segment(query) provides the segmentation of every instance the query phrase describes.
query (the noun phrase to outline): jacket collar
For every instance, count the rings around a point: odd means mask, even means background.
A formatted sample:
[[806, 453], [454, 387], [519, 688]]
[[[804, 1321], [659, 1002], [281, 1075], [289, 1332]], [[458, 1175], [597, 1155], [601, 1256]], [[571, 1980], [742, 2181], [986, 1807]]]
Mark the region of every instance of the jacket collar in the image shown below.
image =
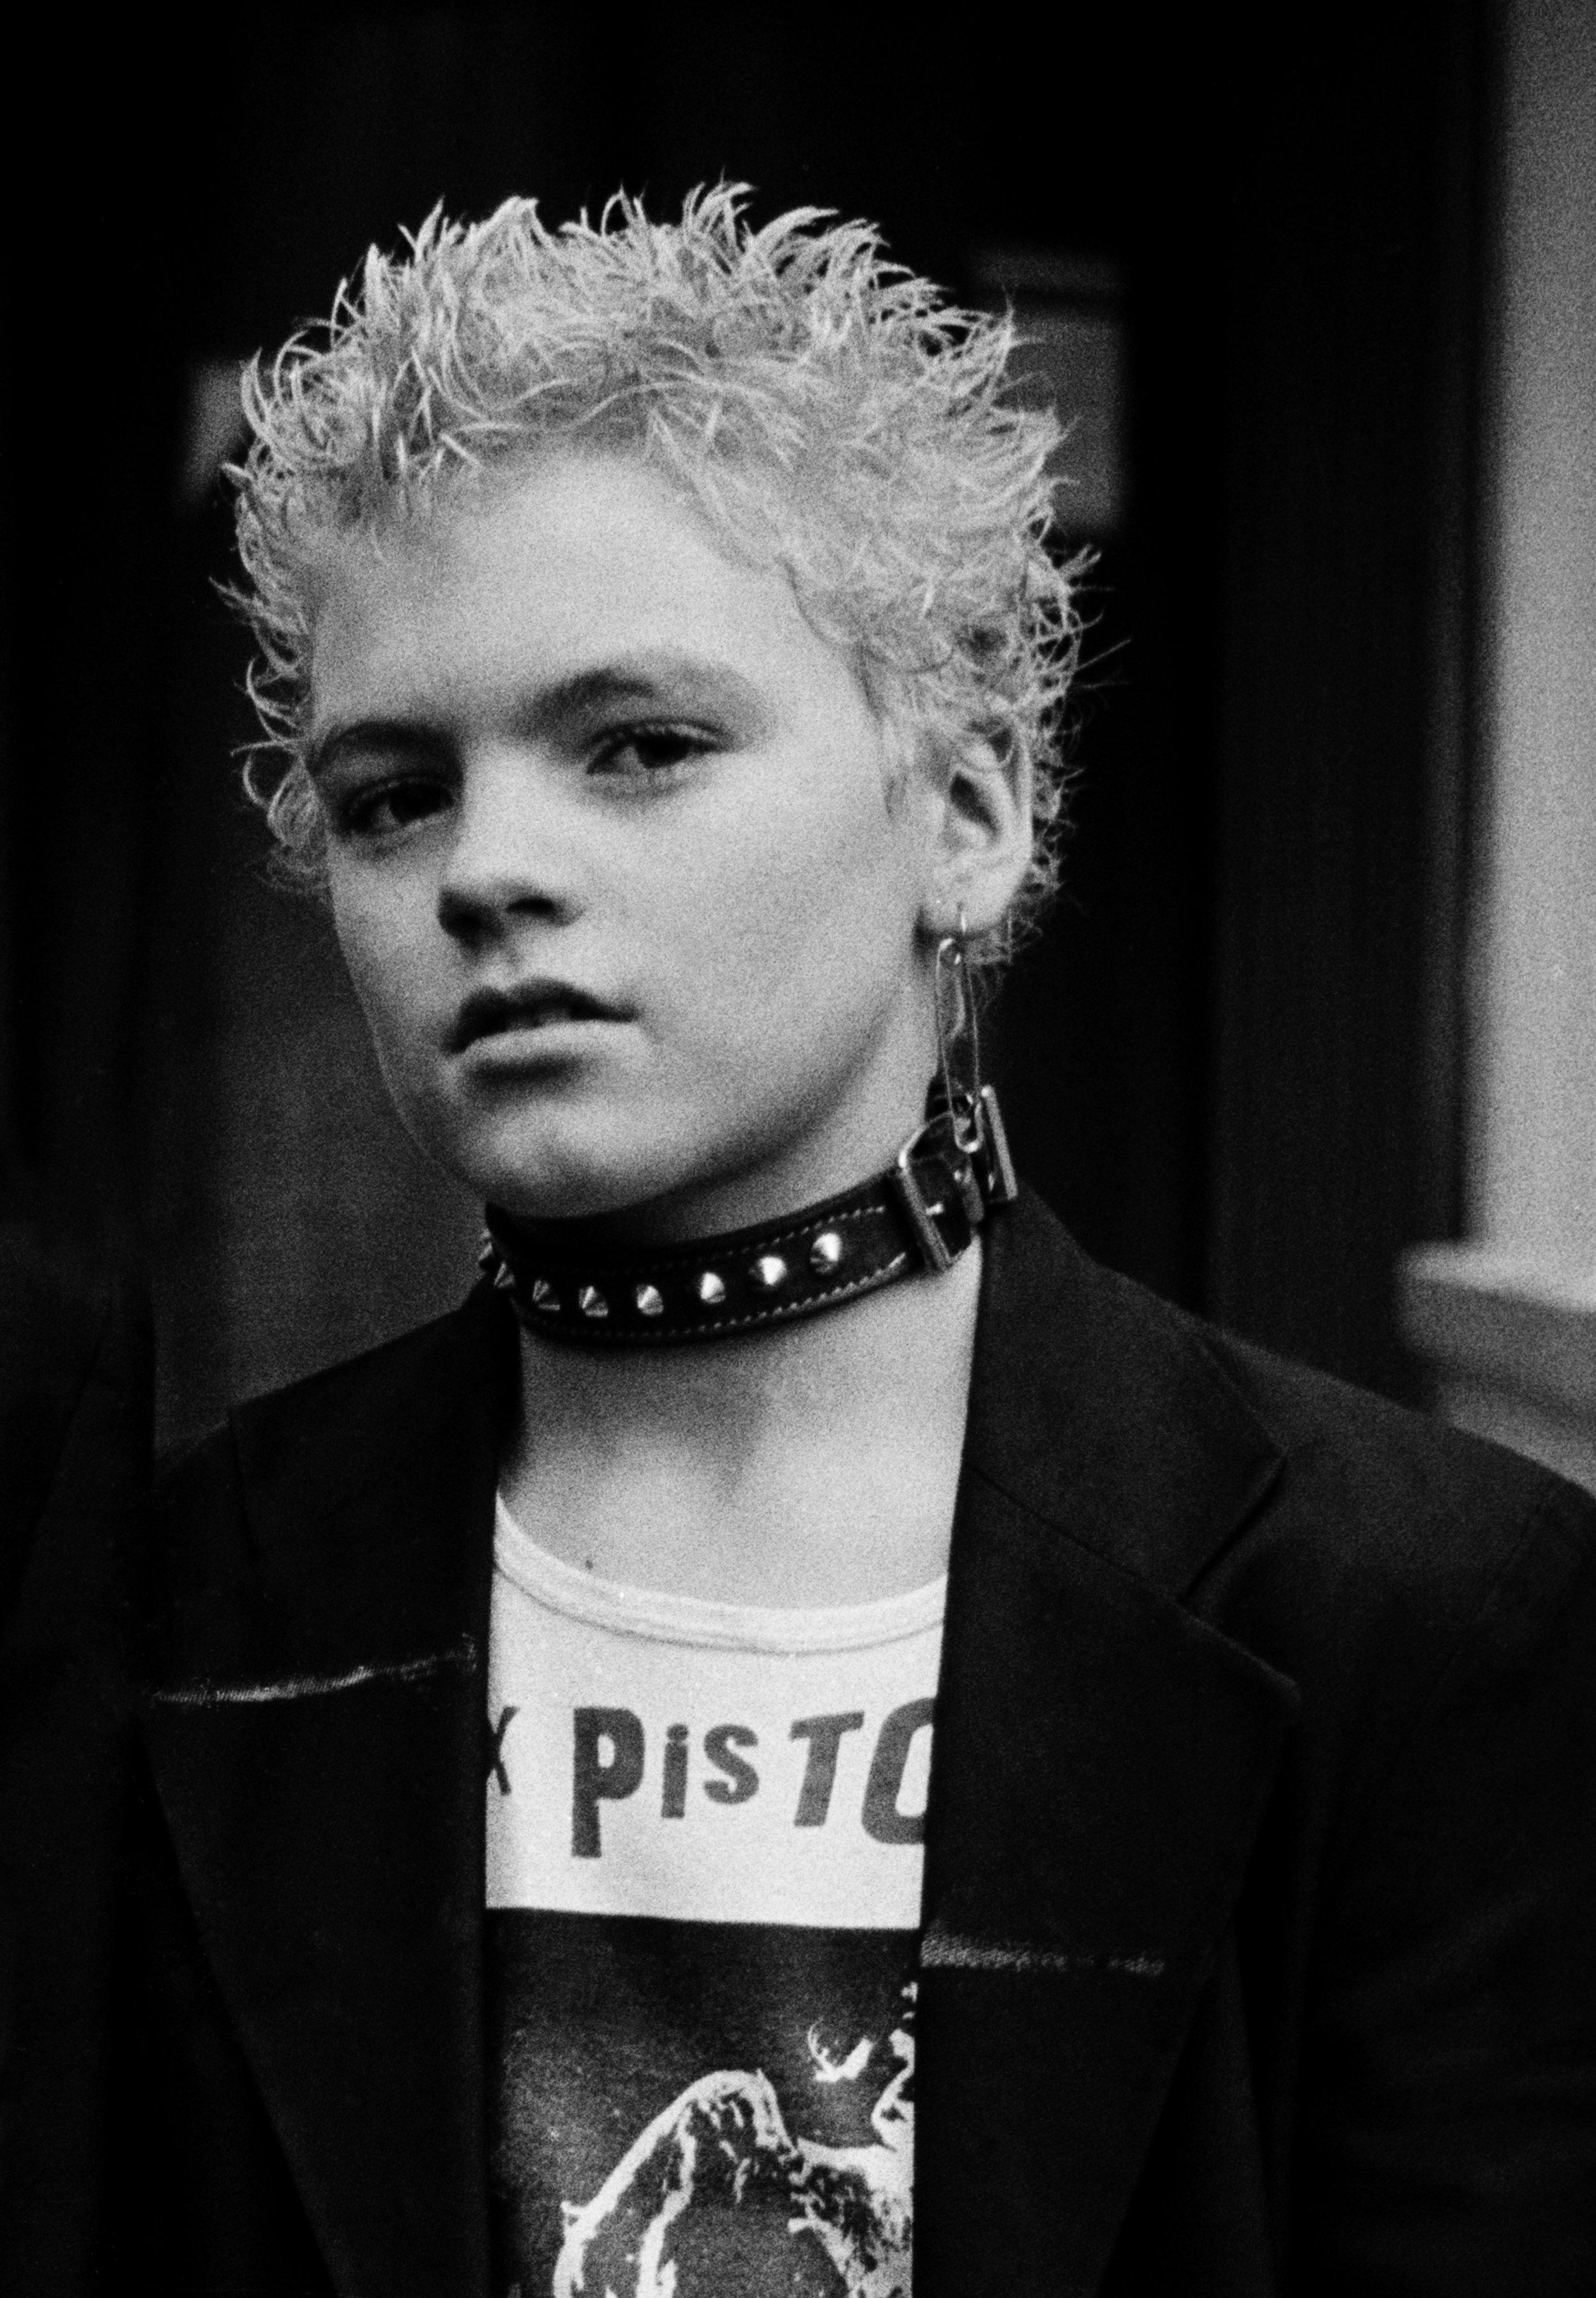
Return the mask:
[[[1268, 1492], [1278, 1453], [1183, 1319], [1086, 1261], [1038, 1203], [1025, 1196], [988, 1234], [965, 1458], [955, 1523], [928, 1834], [919, 2065], [917, 2293], [1095, 2287], [1240, 1881], [1292, 1707], [1289, 1685], [1184, 1608], [1179, 1597]], [[480, 1291], [454, 1318], [236, 1415], [227, 1500], [237, 1528], [229, 1578], [210, 1538], [206, 1584], [178, 1605], [178, 1643], [149, 1710], [153, 1760], [202, 1932], [340, 2290], [485, 2293], [487, 2256], [481, 2006], [483, 1741], [493, 1476], [513, 1350], [502, 1304]], [[172, 1506], [217, 1507], [196, 1474], [174, 1484]]]

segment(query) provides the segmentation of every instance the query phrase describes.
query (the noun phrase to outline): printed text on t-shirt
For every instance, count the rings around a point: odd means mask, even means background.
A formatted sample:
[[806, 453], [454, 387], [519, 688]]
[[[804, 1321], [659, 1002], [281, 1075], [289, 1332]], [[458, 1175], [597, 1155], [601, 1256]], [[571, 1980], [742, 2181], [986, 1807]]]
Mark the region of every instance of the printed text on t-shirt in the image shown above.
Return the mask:
[[[823, 1827], [841, 1806], [836, 1790], [844, 1744], [866, 1732], [866, 1713], [859, 1709], [801, 1716], [791, 1723], [785, 1745], [765, 1756], [753, 1727], [738, 1722], [715, 1723], [698, 1737], [684, 1721], [667, 1725], [655, 1760], [642, 1718], [620, 1706], [578, 1706], [571, 1711], [571, 1854], [578, 1858], [599, 1858], [603, 1852], [601, 1806], [649, 1793], [663, 1820], [682, 1819], [694, 1789], [713, 1806], [737, 1806], [765, 1792], [790, 1796], [794, 1827]], [[921, 1697], [889, 1710], [875, 1732], [856, 1814], [864, 1834], [880, 1844], [919, 1845], [924, 1835], [923, 1797], [904, 1801], [911, 1768], [922, 1778], [929, 1741], [915, 1742], [931, 1729], [933, 1701]], [[501, 1795], [514, 1792], [506, 1745], [519, 1710], [507, 1704], [489, 1733], [487, 1772]]]

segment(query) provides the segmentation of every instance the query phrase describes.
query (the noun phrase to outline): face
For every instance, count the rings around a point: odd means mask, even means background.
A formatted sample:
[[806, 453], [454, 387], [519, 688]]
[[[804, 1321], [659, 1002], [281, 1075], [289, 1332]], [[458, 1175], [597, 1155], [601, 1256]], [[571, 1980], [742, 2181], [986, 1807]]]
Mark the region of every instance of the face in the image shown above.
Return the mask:
[[422, 1147], [482, 1195], [525, 1216], [612, 1215], [640, 1236], [678, 1237], [773, 1217], [879, 1170], [916, 1121], [934, 1060], [926, 905], [936, 872], [939, 800], [927, 775], [891, 775], [882, 732], [848, 660], [809, 628], [784, 577], [728, 556], [699, 513], [633, 458], [544, 457], [472, 501], [382, 537], [337, 542], [319, 568], [311, 678], [311, 765], [327, 821], [331, 897], [340, 940], [396, 1105]]

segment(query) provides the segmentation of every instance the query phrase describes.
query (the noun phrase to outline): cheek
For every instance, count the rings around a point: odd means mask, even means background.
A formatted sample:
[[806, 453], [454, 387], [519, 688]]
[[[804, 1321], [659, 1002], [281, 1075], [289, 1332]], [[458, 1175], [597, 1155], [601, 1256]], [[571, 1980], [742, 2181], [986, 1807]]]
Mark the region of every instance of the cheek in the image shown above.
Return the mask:
[[370, 889], [349, 874], [334, 873], [331, 889], [334, 924], [345, 967], [374, 1037], [387, 1057], [403, 1056], [425, 1000], [425, 966], [416, 935], [410, 930], [408, 907], [391, 899], [373, 899]]
[[673, 902], [674, 925], [664, 929], [682, 956], [681, 983], [705, 1003], [751, 1011], [779, 998], [811, 995], [817, 974], [830, 975], [860, 963], [865, 955], [865, 923], [871, 913], [857, 856], [846, 847], [807, 839], [798, 850], [777, 841], [746, 846], [724, 847], [685, 876]]
[[718, 887], [707, 881], [681, 914], [662, 1021], [679, 1051], [690, 1046], [707, 1085], [712, 1079], [754, 1102], [793, 1079], [849, 1067], [879, 1027], [882, 1012], [900, 1000], [914, 953], [913, 917], [897, 899], [885, 871], [861, 868], [859, 854], [844, 844], [835, 850], [810, 845], [800, 856], [766, 852], [749, 856], [746, 866], [726, 872]]
[[869, 754], [848, 757], [824, 774], [806, 773], [797, 761], [773, 769], [763, 803], [741, 810], [721, 825], [722, 835], [677, 855], [673, 885], [680, 916], [693, 941], [729, 952], [762, 980], [779, 980], [797, 962], [838, 968], [869, 953], [877, 963], [885, 945], [911, 938], [914, 910], [912, 830], [886, 800], [880, 764]]

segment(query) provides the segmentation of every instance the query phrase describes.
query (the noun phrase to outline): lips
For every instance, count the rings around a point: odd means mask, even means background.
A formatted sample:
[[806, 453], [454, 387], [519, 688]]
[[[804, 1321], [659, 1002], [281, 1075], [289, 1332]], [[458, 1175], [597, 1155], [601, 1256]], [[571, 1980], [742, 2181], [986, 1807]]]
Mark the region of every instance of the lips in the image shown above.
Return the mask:
[[568, 984], [540, 980], [511, 986], [477, 989], [464, 1000], [449, 1037], [449, 1050], [459, 1054], [479, 1041], [512, 1031], [532, 1030], [576, 1021], [617, 1021], [627, 1017], [619, 1010]]

